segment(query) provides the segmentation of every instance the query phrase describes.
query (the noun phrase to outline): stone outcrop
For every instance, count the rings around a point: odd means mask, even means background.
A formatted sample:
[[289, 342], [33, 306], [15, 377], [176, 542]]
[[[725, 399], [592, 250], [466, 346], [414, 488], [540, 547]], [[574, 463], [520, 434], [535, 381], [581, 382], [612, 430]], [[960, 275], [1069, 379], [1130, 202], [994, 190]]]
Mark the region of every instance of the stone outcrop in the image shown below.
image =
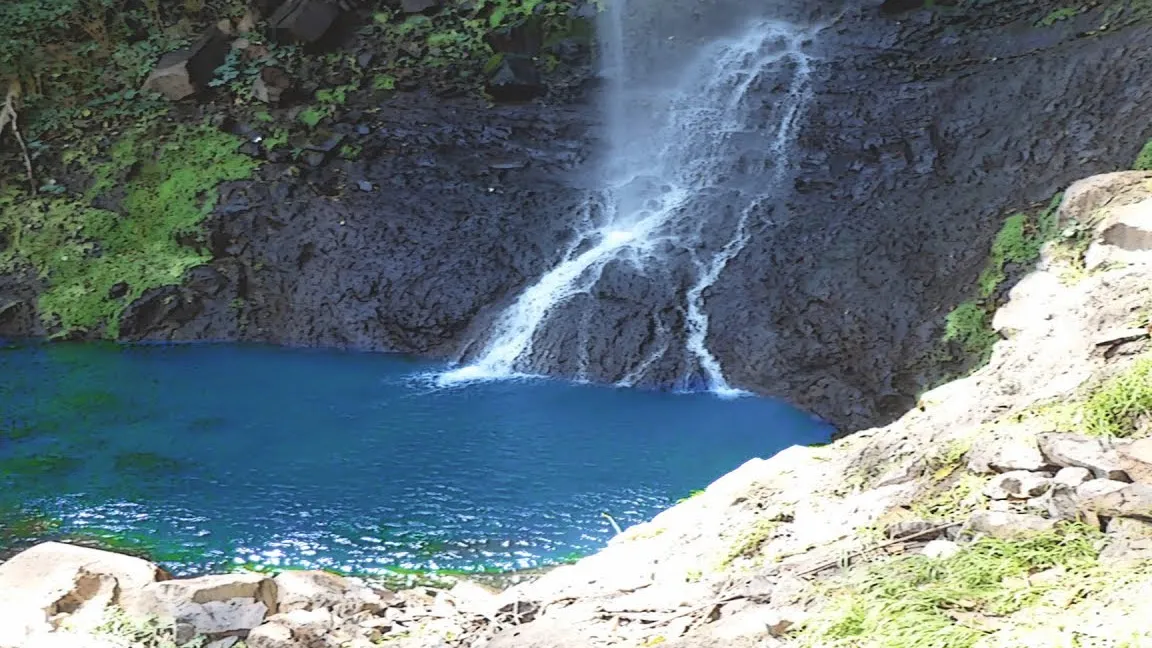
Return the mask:
[[0, 565], [0, 648], [22, 648], [29, 636], [47, 633], [60, 627], [66, 619], [69, 626], [81, 630], [89, 630], [102, 623], [104, 610], [111, 605], [131, 604], [138, 593], [168, 576], [164, 571], [144, 560], [71, 545], [50, 542], [39, 545], [21, 553]]
[[162, 57], [144, 83], [144, 88], [158, 92], [171, 100], [181, 100], [192, 96], [204, 89], [213, 78], [216, 70], [224, 61], [229, 48], [229, 37], [217, 27], [212, 27], [203, 34], [200, 39], [187, 48], [169, 53]]

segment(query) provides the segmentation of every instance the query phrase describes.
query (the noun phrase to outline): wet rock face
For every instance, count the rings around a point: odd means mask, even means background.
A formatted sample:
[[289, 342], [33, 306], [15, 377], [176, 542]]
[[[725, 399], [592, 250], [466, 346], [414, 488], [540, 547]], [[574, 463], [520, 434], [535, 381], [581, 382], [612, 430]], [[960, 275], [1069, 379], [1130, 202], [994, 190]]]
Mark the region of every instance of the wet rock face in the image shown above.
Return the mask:
[[707, 298], [714, 324], [710, 344], [733, 382], [787, 398], [849, 429], [880, 424], [906, 410], [929, 368], [928, 357], [948, 310], [970, 295], [992, 239], [1007, 211], [1047, 199], [1081, 176], [1128, 166], [1149, 133], [1141, 110], [1152, 94], [1144, 72], [1152, 57], [1144, 46], [1150, 28], [1139, 26], [1089, 39], [1076, 36], [1087, 25], [1034, 26], [1035, 17], [1007, 2], [1001, 9], [950, 18], [924, 9], [887, 17], [869, 8], [849, 16], [814, 39], [822, 60], [816, 65], [816, 98], [799, 142], [802, 153], [792, 191], [783, 197], [791, 217], [782, 229], [753, 239]]
[[183, 286], [148, 295], [126, 312], [122, 329], [127, 337], [170, 340], [241, 339], [295, 345], [312, 345], [409, 352], [451, 358], [469, 338], [470, 328], [556, 260], [570, 236], [570, 221], [586, 193], [571, 181], [586, 148], [588, 116], [582, 109], [496, 108], [462, 102], [451, 104], [414, 95], [398, 99], [372, 118], [352, 127], [343, 141], [363, 148], [356, 161], [331, 160], [298, 176], [275, 177], [281, 166], [267, 166], [269, 182], [234, 184], [223, 189], [218, 209], [209, 224], [209, 243], [216, 259], [210, 267], [191, 271]]

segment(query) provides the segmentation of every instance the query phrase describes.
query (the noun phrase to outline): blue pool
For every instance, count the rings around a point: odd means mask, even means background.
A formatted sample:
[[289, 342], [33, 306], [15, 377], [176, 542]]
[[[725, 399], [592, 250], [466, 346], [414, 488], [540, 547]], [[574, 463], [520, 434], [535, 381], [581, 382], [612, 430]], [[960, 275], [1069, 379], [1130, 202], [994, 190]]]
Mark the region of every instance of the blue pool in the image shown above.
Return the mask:
[[759, 398], [721, 399], [709, 394], [674, 394], [538, 380], [479, 384], [436, 390], [427, 376], [439, 367], [393, 356], [232, 345], [134, 346], [63, 344], [0, 348], [0, 541], [6, 550], [43, 538], [85, 539], [145, 553], [180, 575], [236, 566], [315, 567], [361, 573], [424, 571], [505, 571], [553, 564], [600, 548], [613, 534], [605, 512], [625, 526], [646, 519], [752, 457], [766, 457], [792, 444], [826, 441], [832, 430], [787, 405]]

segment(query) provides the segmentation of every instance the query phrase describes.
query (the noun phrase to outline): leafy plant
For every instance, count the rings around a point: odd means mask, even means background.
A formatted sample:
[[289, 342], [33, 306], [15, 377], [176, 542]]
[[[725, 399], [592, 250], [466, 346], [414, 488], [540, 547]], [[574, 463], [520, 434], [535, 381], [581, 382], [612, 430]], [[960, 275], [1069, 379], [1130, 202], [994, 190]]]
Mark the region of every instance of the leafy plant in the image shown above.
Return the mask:
[[938, 559], [912, 555], [854, 569], [833, 593], [836, 602], [830, 614], [807, 623], [801, 639], [805, 645], [826, 648], [971, 648], [987, 633], [982, 628], [963, 621], [966, 617], [1001, 616], [1024, 608], [1050, 590], [1060, 586], [1060, 582], [1030, 583], [1026, 577], [1032, 573], [1058, 566], [1066, 570], [1065, 583], [1073, 583], [1096, 567], [1098, 532], [1079, 526], [1070, 526], [1063, 530], [1018, 540], [981, 539], [950, 558]]
[[327, 111], [314, 107], [310, 107], [300, 112], [298, 118], [301, 122], [310, 127], [316, 127], [327, 115]]

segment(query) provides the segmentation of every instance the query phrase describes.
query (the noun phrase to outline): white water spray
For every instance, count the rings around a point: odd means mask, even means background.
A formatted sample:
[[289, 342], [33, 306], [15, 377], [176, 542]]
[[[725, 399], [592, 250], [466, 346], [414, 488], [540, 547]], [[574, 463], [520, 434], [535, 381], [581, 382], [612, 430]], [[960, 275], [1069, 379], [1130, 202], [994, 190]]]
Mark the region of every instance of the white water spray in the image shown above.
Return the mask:
[[[809, 60], [801, 46], [811, 33], [784, 23], [769, 21], [754, 24], [740, 37], [717, 42], [701, 50], [672, 90], [629, 90], [622, 81], [623, 57], [617, 16], [609, 30], [605, 69], [611, 80], [607, 108], [613, 151], [607, 162], [609, 183], [601, 199], [608, 212], [606, 223], [594, 224], [590, 217], [559, 265], [546, 273], [497, 318], [484, 351], [470, 364], [439, 376], [439, 385], [521, 376], [531, 372], [534, 340], [555, 307], [594, 287], [607, 263], [624, 259], [641, 269], [662, 263], [658, 251], [671, 246], [690, 251], [697, 278], [685, 294], [685, 348], [699, 366], [712, 390], [723, 395], [741, 393], [727, 385], [721, 365], [708, 348], [709, 319], [704, 307], [704, 294], [749, 241], [751, 221], [786, 176], [789, 151], [802, 110], [809, 98]], [[753, 154], [765, 167], [754, 191], [736, 189], [740, 199], [737, 223], [721, 249], [708, 253], [702, 240], [710, 215], [693, 211], [690, 201], [709, 189], [722, 188], [734, 164], [732, 141], [744, 134], [755, 133], [763, 140], [763, 128], [752, 122], [759, 108], [751, 91], [769, 72], [787, 71], [787, 88], [767, 113], [774, 117], [767, 137]], [[622, 383], [633, 384], [669, 348], [667, 343], [628, 372]]]

